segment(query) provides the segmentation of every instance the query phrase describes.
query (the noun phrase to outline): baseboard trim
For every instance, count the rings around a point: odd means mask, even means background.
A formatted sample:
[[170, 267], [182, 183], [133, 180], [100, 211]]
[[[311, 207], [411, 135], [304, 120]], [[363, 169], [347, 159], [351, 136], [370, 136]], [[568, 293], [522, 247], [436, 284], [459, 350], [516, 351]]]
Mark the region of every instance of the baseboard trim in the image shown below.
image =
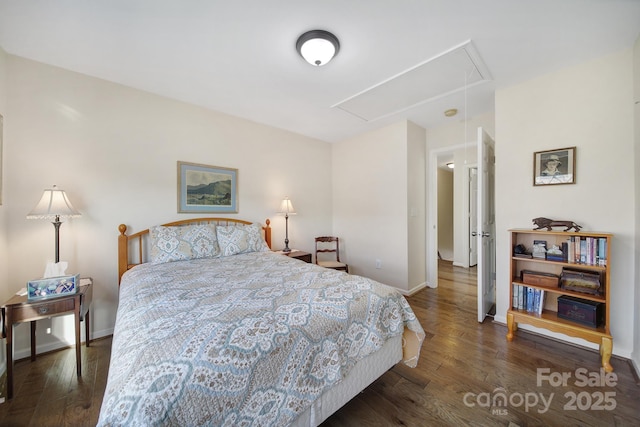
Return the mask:
[[411, 296], [423, 289], [427, 287], [427, 283], [423, 282], [409, 290], [403, 290], [399, 289], [400, 292], [405, 296]]
[[633, 359], [630, 359], [630, 365], [632, 373], [634, 377], [635, 383], [640, 386], [640, 368]]
[[[61, 341], [57, 342], [40, 345], [36, 344], [36, 355], [40, 355], [75, 346], [75, 342], [66, 342]], [[26, 348], [14, 349], [14, 361], [17, 361], [31, 357], [31, 353], [30, 346]], [[104, 330], [93, 332], [91, 335], [91, 341], [92, 341], [113, 335], [113, 328], [109, 328]], [[6, 367], [6, 358], [2, 365]], [[85, 345], [85, 341], [81, 341], [81, 345]]]

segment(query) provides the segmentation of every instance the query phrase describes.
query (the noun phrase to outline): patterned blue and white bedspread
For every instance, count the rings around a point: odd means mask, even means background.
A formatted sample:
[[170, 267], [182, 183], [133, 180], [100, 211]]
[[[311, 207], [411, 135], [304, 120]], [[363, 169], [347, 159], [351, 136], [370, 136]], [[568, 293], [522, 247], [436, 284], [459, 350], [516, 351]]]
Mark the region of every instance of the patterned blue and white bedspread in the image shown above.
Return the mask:
[[365, 278], [327, 269], [269, 252], [256, 252], [218, 258], [140, 265], [127, 272], [122, 281], [107, 384], [98, 426], [210, 426], [288, 425], [326, 390], [341, 381], [356, 362], [379, 349], [391, 337], [404, 333], [405, 349], [405, 363], [415, 365], [425, 333], [403, 296], [393, 288]]

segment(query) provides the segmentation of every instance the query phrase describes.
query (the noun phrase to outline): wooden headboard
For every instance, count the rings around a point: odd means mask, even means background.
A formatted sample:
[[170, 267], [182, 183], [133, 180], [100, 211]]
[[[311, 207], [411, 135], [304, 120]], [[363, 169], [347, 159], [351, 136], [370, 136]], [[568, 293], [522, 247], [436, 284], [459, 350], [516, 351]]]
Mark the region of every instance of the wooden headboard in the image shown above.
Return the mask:
[[[149, 235], [149, 229], [143, 230], [131, 235], [126, 235], [127, 227], [125, 224], [120, 224], [118, 228], [120, 232], [118, 239], [118, 284], [123, 274], [129, 269], [148, 260], [147, 247], [147, 243]], [[226, 226], [226, 225], [241, 224], [249, 225], [253, 222], [243, 220], [228, 218], [215, 218], [193, 218], [162, 224], [164, 226], [177, 226], [193, 224], [212, 224]], [[270, 220], [266, 219], [266, 226], [263, 225], [264, 237], [267, 244], [271, 249], [271, 235]]]

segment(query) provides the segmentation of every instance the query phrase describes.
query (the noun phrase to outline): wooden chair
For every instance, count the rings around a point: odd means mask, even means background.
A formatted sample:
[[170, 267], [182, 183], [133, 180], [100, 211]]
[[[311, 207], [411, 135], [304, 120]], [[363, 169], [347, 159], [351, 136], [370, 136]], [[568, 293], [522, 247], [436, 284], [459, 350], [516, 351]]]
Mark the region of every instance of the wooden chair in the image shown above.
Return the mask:
[[[315, 263], [324, 267], [338, 270], [342, 270], [348, 273], [348, 265], [340, 261], [339, 250], [339, 237], [329, 236], [315, 237]], [[318, 253], [331, 253], [335, 254], [335, 260], [318, 260]]]

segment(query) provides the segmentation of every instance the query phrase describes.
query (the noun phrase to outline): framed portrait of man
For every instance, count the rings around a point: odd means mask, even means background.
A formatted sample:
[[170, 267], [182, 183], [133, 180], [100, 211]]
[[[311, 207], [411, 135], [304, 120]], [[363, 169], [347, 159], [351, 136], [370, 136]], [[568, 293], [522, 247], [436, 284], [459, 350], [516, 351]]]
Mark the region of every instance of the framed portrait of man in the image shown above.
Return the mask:
[[576, 179], [575, 168], [576, 147], [565, 148], [545, 151], [534, 152], [533, 182], [534, 186], [566, 184], [574, 184]]

